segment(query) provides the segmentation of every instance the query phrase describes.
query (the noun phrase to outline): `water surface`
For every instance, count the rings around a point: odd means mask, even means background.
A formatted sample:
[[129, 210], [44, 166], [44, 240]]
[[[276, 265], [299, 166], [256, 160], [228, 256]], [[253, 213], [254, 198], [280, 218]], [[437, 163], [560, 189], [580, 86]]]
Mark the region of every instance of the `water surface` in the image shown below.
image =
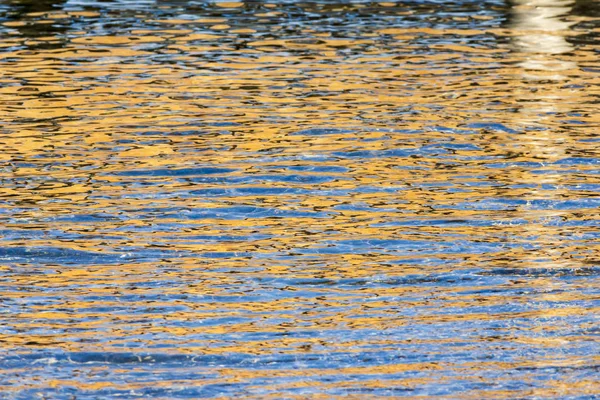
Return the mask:
[[364, 1], [274, 2], [132, 1], [5, 1], [0, 2], [0, 386], [1, 398], [318, 398], [440, 397], [447, 398], [595, 398], [600, 392], [599, 373], [600, 249], [599, 101], [600, 93], [600, 5], [593, 1], [414, 1], [377, 3]]

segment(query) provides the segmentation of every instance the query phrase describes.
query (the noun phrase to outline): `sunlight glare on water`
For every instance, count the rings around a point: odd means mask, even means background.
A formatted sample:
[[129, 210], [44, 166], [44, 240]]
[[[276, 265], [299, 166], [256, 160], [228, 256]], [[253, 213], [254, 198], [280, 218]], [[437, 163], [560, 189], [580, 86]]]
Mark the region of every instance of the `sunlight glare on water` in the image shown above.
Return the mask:
[[280, 1], [210, 2], [200, 1], [0, 0], [0, 399], [183, 398], [375, 398], [379, 397], [510, 398], [595, 398], [599, 393], [600, 230], [599, 120], [600, 74], [600, 3], [592, 0], [436, 1]]

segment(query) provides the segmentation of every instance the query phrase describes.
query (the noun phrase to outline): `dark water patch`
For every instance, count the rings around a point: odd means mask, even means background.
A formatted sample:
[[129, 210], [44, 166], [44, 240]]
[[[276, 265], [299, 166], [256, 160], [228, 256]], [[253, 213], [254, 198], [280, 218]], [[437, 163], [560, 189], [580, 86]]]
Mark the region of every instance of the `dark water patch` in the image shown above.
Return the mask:
[[600, 199], [593, 198], [583, 198], [564, 201], [556, 200], [534, 199], [523, 200], [521, 199], [506, 199], [500, 198], [486, 199], [475, 202], [465, 202], [450, 206], [444, 205], [440, 208], [454, 208], [468, 210], [514, 210], [518, 209], [539, 210], [573, 210], [596, 209], [600, 204]]
[[214, 167], [200, 167], [198, 168], [190, 168], [168, 169], [133, 170], [127, 171], [121, 171], [114, 173], [114, 175], [121, 176], [129, 176], [136, 177], [134, 176], [147, 177], [167, 177], [174, 176], [172, 177], [189, 176], [197, 176], [217, 174], [226, 174], [237, 171], [235, 169]]
[[[245, 236], [223, 235], [200, 235], [186, 236], [186, 242], [191, 243], [195, 241], [200, 243], [205, 242], [216, 242], [220, 243], [225, 242], [243, 242], [247, 241], [267, 239], [271, 237], [270, 235], [257, 233], [256, 234]], [[172, 237], [167, 237], [167, 239], [177, 239], [177, 236], [170, 236]]]
[[348, 240], [332, 242], [328, 241], [323, 243], [327, 246], [321, 247], [316, 247], [296, 250], [302, 254], [372, 254], [386, 253], [393, 254], [415, 254], [421, 257], [425, 254], [439, 255], [448, 254], [476, 254], [495, 253], [507, 250], [511, 248], [534, 248], [534, 246], [527, 244], [512, 244], [500, 242], [494, 243], [479, 241], [474, 241], [460, 240], [440, 242], [417, 240], [388, 240], [371, 239], [367, 240]]
[[200, 254], [201, 257], [219, 259], [246, 258], [252, 256], [252, 253], [246, 252], [205, 252]]
[[485, 122], [479, 123], [480, 122], [476, 123], [471, 123], [467, 125], [467, 127], [477, 129], [487, 129], [491, 131], [499, 131], [512, 134], [516, 134], [520, 132], [515, 130], [508, 127], [501, 123], [483, 123]]
[[68, 248], [36, 246], [35, 247], [15, 246], [6, 247], [0, 247], [0, 261], [6, 264], [59, 265], [96, 265], [128, 263], [145, 261], [158, 260], [165, 258], [178, 258], [183, 256], [184, 252], [175, 252], [167, 250], [161, 250], [146, 248], [123, 248], [116, 252], [97, 252], [77, 250]]
[[374, 277], [367, 279], [340, 279], [332, 280], [315, 278], [311, 279], [279, 279], [272, 281], [274, 282], [295, 287], [330, 287], [342, 289], [347, 288], [362, 287], [366, 288], [371, 287], [386, 287], [433, 285], [465, 285], [472, 284], [476, 281], [483, 282], [477, 275], [463, 274], [434, 274], [420, 276], [416, 275], [412, 275], [401, 277]]
[[529, 169], [534, 168], [538, 168], [546, 166], [541, 162], [503, 162], [499, 163], [486, 163], [485, 166], [487, 168], [493, 168], [504, 169], [517, 167], [521, 167]]
[[41, 247], [0, 247], [0, 261], [11, 263], [44, 263], [85, 264], [93, 264], [116, 263], [121, 261], [121, 254], [110, 253], [90, 252], [65, 248]]
[[[427, 127], [427, 130], [438, 132], [456, 134], [474, 134], [478, 133], [478, 131], [474, 129], [465, 129], [455, 128], [438, 125], [439, 126], [435, 126]], [[423, 133], [421, 132], [415, 132], [418, 133]]]
[[297, 135], [318, 136], [329, 135], [342, 134], [346, 134], [353, 133], [353, 131], [344, 129], [332, 128], [310, 128], [312, 129], [307, 129], [299, 131], [292, 133], [292, 135]]
[[[334, 181], [342, 181], [350, 179], [342, 175], [308, 174], [285, 174], [246, 174], [239, 176], [217, 176], [185, 175], [171, 175], [180, 182], [196, 184], [210, 183], [226, 185], [247, 184], [289, 183], [296, 184], [319, 184]], [[161, 177], [156, 175], [138, 175], [144, 178]], [[164, 180], [157, 180], [156, 184], [160, 185], [164, 184]], [[130, 182], [123, 182], [123, 184], [136, 184], [132, 181]], [[152, 182], [143, 182], [147, 184]]]
[[406, 157], [422, 155], [433, 155], [448, 154], [447, 150], [442, 148], [433, 146], [428, 148], [427, 146], [419, 148], [402, 148], [387, 150], [376, 151], [368, 150], [360, 150], [340, 152], [334, 152], [332, 155], [342, 159], [350, 158], [351, 159], [358, 158], [362, 159], [379, 158], [385, 158]]
[[596, 276], [600, 275], [600, 267], [589, 267], [567, 268], [545, 268], [541, 267], [539, 268], [499, 268], [488, 271], [479, 272], [480, 275], [513, 275], [517, 276], [540, 277], [579, 277]]
[[553, 163], [553, 164], [558, 165], [596, 165], [600, 164], [600, 158], [592, 158], [574, 157], [570, 157], [568, 158], [562, 159]]
[[171, 218], [175, 217], [186, 220], [213, 219], [251, 219], [274, 218], [328, 218], [332, 214], [323, 212], [290, 210], [278, 208], [269, 208], [245, 206], [238, 206], [234, 207], [229, 207], [209, 208], [202, 210], [198, 209], [190, 210], [178, 210], [174, 213], [169, 210], [155, 210], [155, 218]]
[[560, 372], [573, 372], [577, 371], [594, 372], [600, 372], [600, 365], [595, 365], [573, 366], [558, 366], [547, 365], [549, 366], [529, 367], [519, 367], [515, 369], [522, 371], [532, 371], [541, 372], [549, 374]]
[[285, 187], [266, 187], [258, 186], [256, 187], [223, 188], [210, 188], [190, 191], [189, 194], [193, 196], [224, 197], [249, 196], [262, 196], [267, 195], [271, 196], [282, 195], [294, 195], [311, 193], [305, 189]]
[[501, 220], [471, 219], [407, 219], [408, 220], [393, 221], [374, 224], [371, 226], [375, 227], [412, 226], [445, 226], [449, 227], [466, 226], [487, 227], [503, 225], [512, 225], [510, 226], [528, 224], [529, 221], [522, 219], [505, 219]]
[[53, 217], [48, 218], [45, 220], [51, 221], [60, 222], [83, 223], [114, 222], [123, 220], [123, 217], [104, 213], [96, 213], [94, 214], [78, 214], [64, 215]]
[[330, 172], [343, 173], [348, 172], [348, 168], [341, 166], [319, 165], [287, 165], [283, 166], [279, 165], [271, 166], [265, 167], [265, 169], [274, 170], [284, 170], [304, 172]]

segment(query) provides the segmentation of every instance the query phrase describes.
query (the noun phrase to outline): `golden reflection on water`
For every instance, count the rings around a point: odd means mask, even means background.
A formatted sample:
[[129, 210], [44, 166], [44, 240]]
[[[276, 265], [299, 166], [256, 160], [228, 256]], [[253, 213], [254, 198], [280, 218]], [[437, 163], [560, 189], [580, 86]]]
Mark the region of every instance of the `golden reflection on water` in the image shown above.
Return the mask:
[[42, 393], [58, 396], [188, 397], [245, 395], [266, 398], [397, 396], [449, 396], [455, 398], [592, 396], [598, 393], [598, 204], [598, 79], [597, 20], [575, 14], [579, 1], [514, 2], [513, 7], [494, 5], [417, 6], [398, 3], [317, 4], [209, 3], [197, 9], [169, 3], [149, 9], [123, 9], [114, 4], [3, 14], [0, 68], [1, 291], [0, 345], [6, 355], [0, 365], [7, 377], [0, 390], [17, 399]]

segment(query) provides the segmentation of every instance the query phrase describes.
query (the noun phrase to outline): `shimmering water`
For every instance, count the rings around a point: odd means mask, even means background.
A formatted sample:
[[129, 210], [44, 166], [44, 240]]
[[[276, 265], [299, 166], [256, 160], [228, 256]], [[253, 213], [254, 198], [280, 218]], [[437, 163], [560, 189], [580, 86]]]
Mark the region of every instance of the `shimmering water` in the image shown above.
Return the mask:
[[576, 0], [345, 2], [250, 1], [237, 3], [190, 1], [2, 0], [0, 12], [0, 397], [8, 399], [203, 398], [377, 398], [381, 397], [506, 398], [597, 398], [600, 394], [600, 173], [600, 2]]

